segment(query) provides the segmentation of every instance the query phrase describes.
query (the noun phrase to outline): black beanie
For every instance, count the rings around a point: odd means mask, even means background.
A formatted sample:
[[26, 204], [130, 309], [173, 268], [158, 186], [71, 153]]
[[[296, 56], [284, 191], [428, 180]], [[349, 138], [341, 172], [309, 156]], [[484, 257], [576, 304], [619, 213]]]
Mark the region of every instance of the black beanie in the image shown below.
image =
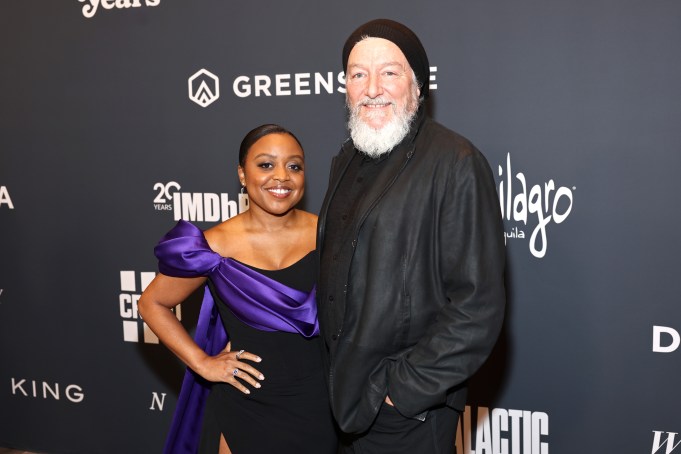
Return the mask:
[[345, 43], [342, 56], [343, 70], [346, 71], [349, 55], [354, 46], [365, 37], [383, 38], [392, 42], [401, 50], [415, 74], [416, 78], [420, 85], [420, 91], [421, 95], [424, 99], [428, 97], [429, 93], [429, 79], [430, 71], [429, 64], [426, 52], [419, 39], [414, 32], [404, 25], [395, 21], [384, 19], [375, 19], [360, 26], [352, 33]]

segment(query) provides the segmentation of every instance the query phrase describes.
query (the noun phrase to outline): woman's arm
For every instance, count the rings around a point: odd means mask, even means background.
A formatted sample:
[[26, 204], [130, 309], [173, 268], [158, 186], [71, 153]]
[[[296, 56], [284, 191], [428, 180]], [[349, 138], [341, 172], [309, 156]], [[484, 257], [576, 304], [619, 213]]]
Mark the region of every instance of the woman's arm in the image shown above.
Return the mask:
[[[261, 373], [243, 360], [261, 362], [258, 356], [249, 352], [238, 353], [230, 351], [230, 344], [221, 352], [214, 356], [208, 355], [197, 345], [170, 309], [181, 303], [198, 288], [207, 282], [205, 277], [181, 278], [158, 274], [142, 294], [138, 303], [139, 313], [150, 328], [169, 349], [190, 368], [207, 380], [214, 382], [227, 382], [246, 394], [250, 393], [249, 389], [236, 378], [240, 378], [258, 389], [260, 385], [256, 379], [264, 379]], [[238, 369], [238, 375], [233, 374]]]

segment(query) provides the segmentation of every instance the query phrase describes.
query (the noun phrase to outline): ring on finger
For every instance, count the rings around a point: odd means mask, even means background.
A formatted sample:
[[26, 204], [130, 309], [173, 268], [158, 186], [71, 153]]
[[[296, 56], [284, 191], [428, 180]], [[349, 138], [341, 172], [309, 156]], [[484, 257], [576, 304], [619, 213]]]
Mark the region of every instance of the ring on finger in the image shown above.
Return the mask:
[[239, 359], [240, 359], [241, 355], [246, 351], [242, 349], [243, 350], [241, 350], [236, 354], [236, 358]]
[[233, 371], [233, 375], [236, 376], [239, 374], [239, 369], [237, 368], [236, 367]]

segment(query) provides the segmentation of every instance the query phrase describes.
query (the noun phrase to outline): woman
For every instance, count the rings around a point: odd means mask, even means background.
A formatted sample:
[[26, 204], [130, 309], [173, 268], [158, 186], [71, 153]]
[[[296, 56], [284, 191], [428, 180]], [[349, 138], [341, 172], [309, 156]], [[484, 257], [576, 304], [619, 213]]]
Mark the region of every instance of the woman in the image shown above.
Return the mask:
[[[264, 125], [249, 131], [240, 146], [238, 173], [242, 187], [248, 190], [250, 209], [204, 232], [182, 220], [160, 241], [155, 250], [161, 272], [146, 289], [139, 301], [139, 312], [152, 330], [188, 367], [165, 452], [240, 453], [334, 453], [336, 438], [325, 385], [316, 312], [314, 285], [317, 273], [316, 240], [317, 216], [294, 208], [304, 194], [304, 153], [299, 141], [291, 132], [277, 125]], [[204, 285], [206, 290], [194, 341], [169, 309], [183, 302], [195, 289]]]

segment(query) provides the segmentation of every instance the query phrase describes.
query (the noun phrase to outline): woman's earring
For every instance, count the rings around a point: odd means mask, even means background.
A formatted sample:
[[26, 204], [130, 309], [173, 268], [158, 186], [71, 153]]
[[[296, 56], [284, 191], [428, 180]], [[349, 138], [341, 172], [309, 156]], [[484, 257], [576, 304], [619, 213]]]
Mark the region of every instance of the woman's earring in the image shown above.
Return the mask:
[[239, 212], [241, 213], [247, 211], [249, 208], [249, 197], [244, 184], [242, 184], [239, 195], [238, 194], [239, 206]]

